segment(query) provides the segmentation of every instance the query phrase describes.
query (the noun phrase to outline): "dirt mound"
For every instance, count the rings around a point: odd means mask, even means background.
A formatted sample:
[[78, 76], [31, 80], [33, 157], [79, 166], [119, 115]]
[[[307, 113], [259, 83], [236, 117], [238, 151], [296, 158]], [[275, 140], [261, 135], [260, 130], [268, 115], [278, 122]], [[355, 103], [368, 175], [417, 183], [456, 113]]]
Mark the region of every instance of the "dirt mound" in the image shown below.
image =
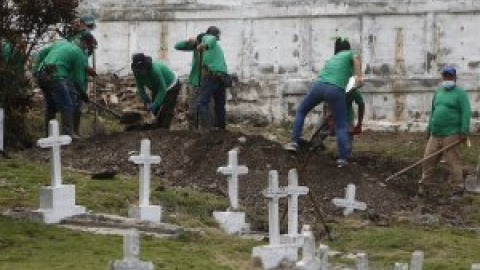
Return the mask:
[[[216, 172], [218, 167], [226, 165], [228, 156], [227, 152], [234, 148], [239, 148], [239, 164], [248, 166], [249, 174], [240, 177], [240, 193], [241, 203], [246, 209], [254, 224], [254, 228], [265, 229], [267, 214], [266, 203], [261, 193], [267, 184], [269, 170], [278, 170], [281, 185], [286, 185], [288, 170], [294, 168], [300, 168], [306, 156], [295, 156], [283, 150], [280, 144], [268, 140], [261, 136], [253, 136], [227, 131], [213, 131], [201, 134], [187, 131], [156, 131], [130, 132], [98, 136], [62, 148], [63, 166], [95, 172], [107, 169], [112, 169], [135, 176], [138, 172], [138, 168], [127, 160], [130, 155], [139, 151], [141, 139], [148, 138], [152, 143], [152, 153], [162, 156], [162, 164], [153, 167], [153, 174], [163, 181], [154, 181], [153, 185], [187, 186], [225, 196], [227, 188], [226, 178]], [[418, 170], [397, 179], [387, 184], [383, 180], [388, 176], [409, 164], [405, 161], [360, 152], [346, 168], [336, 168], [333, 156], [324, 153], [312, 155], [304, 174], [316, 199], [324, 207], [329, 219], [342, 216], [342, 211], [332, 205], [330, 201], [334, 197], [344, 197], [346, 185], [353, 182], [357, 187], [357, 199], [367, 203], [369, 210], [361, 215], [365, 218], [379, 222], [386, 222], [404, 213], [431, 214], [457, 224], [467, 224], [465, 201], [414, 199], [418, 177]], [[314, 223], [315, 217], [311, 203], [306, 196], [300, 199], [300, 207], [305, 221]], [[48, 159], [48, 151], [33, 149], [27, 155], [35, 159]], [[445, 172], [440, 172], [439, 178], [445, 177]]]

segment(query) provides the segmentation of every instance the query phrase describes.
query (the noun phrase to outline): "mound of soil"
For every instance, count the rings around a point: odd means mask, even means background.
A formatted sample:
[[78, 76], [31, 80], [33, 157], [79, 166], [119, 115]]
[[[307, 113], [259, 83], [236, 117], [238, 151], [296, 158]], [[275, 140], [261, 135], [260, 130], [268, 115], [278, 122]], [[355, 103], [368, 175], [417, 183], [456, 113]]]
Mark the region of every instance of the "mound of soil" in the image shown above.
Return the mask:
[[[306, 159], [306, 155], [293, 155], [285, 151], [279, 143], [268, 140], [261, 136], [254, 136], [228, 131], [211, 131], [203, 134], [189, 131], [173, 131], [155, 130], [129, 132], [93, 137], [62, 148], [63, 166], [94, 172], [109, 169], [132, 175], [138, 175], [138, 167], [128, 161], [128, 156], [139, 152], [141, 139], [147, 138], [151, 140], [153, 154], [162, 156], [162, 164], [153, 166], [152, 173], [155, 177], [152, 185], [187, 186], [227, 197], [227, 184], [226, 177], [217, 173], [217, 168], [227, 164], [228, 151], [234, 148], [239, 148], [239, 164], [248, 166], [249, 174], [240, 177], [240, 199], [256, 229], [268, 229], [266, 201], [262, 195], [262, 190], [267, 186], [269, 170], [278, 170], [280, 177], [280, 185], [287, 185], [288, 170], [295, 168], [301, 169]], [[342, 210], [335, 207], [330, 200], [335, 197], [344, 197], [346, 185], [353, 182], [357, 187], [357, 199], [368, 204], [368, 210], [359, 216], [382, 224], [407, 213], [410, 218], [414, 214], [431, 214], [445, 221], [457, 224], [468, 224], [469, 202], [464, 199], [455, 201], [440, 197], [425, 199], [416, 198], [416, 183], [419, 178], [419, 169], [387, 183], [383, 182], [385, 178], [409, 164], [409, 162], [367, 153], [357, 153], [352, 163], [343, 168], [336, 168], [334, 157], [326, 153], [310, 155], [301, 180], [307, 183], [317, 202], [323, 207], [328, 219], [339, 219], [342, 215]], [[301, 196], [300, 201], [301, 218], [306, 222], [315, 222], [316, 218], [312, 205], [307, 196]], [[27, 153], [30, 158], [48, 160], [48, 151], [35, 149]], [[439, 171], [439, 179], [445, 178], [445, 171]]]

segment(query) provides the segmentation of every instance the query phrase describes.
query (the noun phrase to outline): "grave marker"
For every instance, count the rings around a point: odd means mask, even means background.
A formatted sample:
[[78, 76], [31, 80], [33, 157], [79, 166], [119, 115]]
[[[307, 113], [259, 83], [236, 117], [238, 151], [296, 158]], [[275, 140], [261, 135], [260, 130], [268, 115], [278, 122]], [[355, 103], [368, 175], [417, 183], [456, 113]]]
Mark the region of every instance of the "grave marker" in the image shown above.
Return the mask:
[[348, 184], [346, 191], [346, 196], [343, 200], [343, 198], [334, 198], [332, 201], [336, 206], [345, 208], [343, 212], [345, 216], [350, 214], [354, 212], [354, 210], [366, 210], [367, 206], [365, 203], [361, 202], [355, 201], [356, 186], [353, 184]]
[[75, 205], [75, 185], [62, 185], [61, 166], [61, 159], [60, 148], [61, 146], [70, 144], [72, 140], [70, 136], [64, 135], [60, 136], [58, 124], [57, 120], [51, 120], [49, 123], [49, 137], [38, 140], [37, 145], [43, 148], [51, 148], [50, 160], [51, 166], [51, 186], [42, 187], [40, 191], [40, 208], [34, 212], [39, 214], [41, 220], [46, 223], [58, 223], [64, 218], [86, 213], [85, 212], [85, 207]]
[[224, 175], [227, 175], [228, 187], [228, 191], [230, 202], [230, 206], [231, 210], [237, 210], [239, 206], [238, 199], [238, 185], [239, 187], [238, 181], [240, 175], [244, 175], [248, 173], [248, 167], [244, 166], [238, 166], [238, 150], [234, 149], [230, 151], [229, 150], [228, 166], [224, 167], [219, 167], [217, 171], [218, 172]]
[[288, 196], [288, 234], [282, 236], [282, 243], [290, 243], [295, 244], [302, 245], [302, 237], [298, 231], [298, 197], [301, 195], [306, 195], [309, 191], [308, 187], [302, 186], [298, 186], [298, 174], [296, 169], [290, 169], [288, 176], [288, 185], [286, 189]]
[[315, 239], [312, 231], [310, 225], [304, 225], [302, 229], [303, 246], [302, 249], [302, 260], [296, 263], [297, 269], [306, 270], [320, 270], [322, 266], [322, 261], [318, 256], [321, 254], [315, 250]]
[[248, 167], [238, 165], [238, 149], [234, 149], [229, 151], [228, 166], [218, 168], [217, 172], [228, 176], [228, 191], [230, 202], [230, 208], [225, 212], [215, 211], [213, 215], [215, 219], [220, 225], [220, 226], [226, 233], [231, 234], [248, 232], [250, 228], [250, 224], [246, 223], [245, 218], [246, 217], [245, 212], [238, 211], [239, 207], [238, 198], [238, 179], [239, 175], [243, 175], [248, 173]]
[[151, 171], [151, 164], [158, 164], [161, 162], [161, 158], [158, 156], [151, 156], [151, 145], [150, 140], [144, 138], [141, 142], [141, 150], [139, 156], [130, 156], [129, 161], [130, 161], [140, 166], [139, 173], [139, 206], [134, 206], [129, 209], [129, 217], [141, 220], [156, 222], [161, 222], [161, 213], [162, 209], [161, 206], [154, 205], [150, 205], [150, 193]]
[[474, 264], [472, 264], [471, 270], [480, 270], [480, 263], [476, 264], [478, 263]]
[[123, 243], [124, 256], [123, 260], [117, 260], [110, 264], [110, 270], [153, 270], [154, 266], [152, 262], [144, 262], [139, 259], [140, 251], [140, 239], [138, 231], [136, 229], [132, 229], [125, 233]]
[[358, 253], [356, 257], [356, 264], [357, 270], [369, 270], [368, 261], [368, 257], [366, 253]]
[[410, 270], [421, 270], [423, 269], [424, 253], [421, 251], [415, 251], [412, 255], [411, 261]]
[[252, 258], [260, 260], [263, 268], [266, 269], [270, 269], [278, 267], [284, 260], [291, 262], [297, 261], [298, 255], [298, 246], [290, 244], [281, 244], [280, 241], [279, 207], [279, 199], [288, 196], [286, 189], [278, 187], [278, 171], [269, 171], [269, 187], [263, 191], [263, 195], [269, 200], [268, 204], [269, 214], [269, 245], [257, 247], [254, 247], [252, 251]]

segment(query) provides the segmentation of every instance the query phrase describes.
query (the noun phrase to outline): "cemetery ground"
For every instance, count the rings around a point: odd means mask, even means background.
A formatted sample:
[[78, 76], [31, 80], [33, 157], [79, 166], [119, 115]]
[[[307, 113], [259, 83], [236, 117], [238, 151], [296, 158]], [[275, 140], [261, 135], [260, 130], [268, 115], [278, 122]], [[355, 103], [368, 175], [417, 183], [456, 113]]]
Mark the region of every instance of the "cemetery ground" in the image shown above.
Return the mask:
[[[63, 182], [76, 184], [78, 204], [86, 206], [89, 211], [126, 216], [128, 207], [138, 201], [138, 167], [128, 161], [128, 156], [139, 149], [141, 139], [148, 138], [152, 141], [152, 154], [161, 155], [162, 163], [152, 166], [152, 203], [164, 206], [164, 221], [187, 228], [176, 238], [160, 238], [150, 235], [143, 235], [140, 258], [153, 262], [156, 269], [258, 269], [250, 259], [252, 247], [262, 245], [257, 238], [248, 239], [223, 235], [212, 218], [213, 210], [225, 210], [228, 205], [226, 176], [217, 174], [217, 168], [226, 164], [229, 150], [239, 148], [239, 164], [248, 166], [249, 173], [239, 177], [239, 194], [240, 202], [254, 231], [268, 232], [268, 210], [261, 192], [267, 185], [268, 171], [279, 170], [281, 185], [286, 185], [288, 169], [301, 166], [303, 159], [285, 152], [282, 148], [288, 134], [287, 129], [280, 127], [255, 127], [243, 125], [230, 125], [228, 131], [217, 131], [201, 134], [184, 130], [164, 131], [117, 132], [97, 135], [62, 148]], [[438, 170], [438, 192], [433, 198], [415, 198], [416, 184], [421, 170], [417, 168], [387, 183], [384, 178], [421, 158], [425, 143], [425, 134], [365, 132], [356, 139], [353, 161], [348, 167], [340, 169], [334, 166], [335, 144], [330, 138], [327, 142], [327, 151], [311, 157], [305, 175], [317, 202], [321, 204], [334, 235], [334, 241], [327, 241], [307, 195], [300, 197], [300, 223], [312, 224], [319, 240], [343, 254], [330, 259], [337, 264], [354, 265], [348, 254], [366, 252], [374, 269], [390, 269], [395, 261], [408, 261], [413, 250], [423, 250], [425, 254], [425, 269], [468, 269], [471, 264], [480, 261], [480, 196], [469, 194], [460, 199], [450, 200], [447, 190], [441, 184], [446, 176], [445, 168]], [[122, 240], [120, 236], [99, 235], [2, 216], [0, 220], [0, 269], [107, 269], [109, 261], [122, 258]], [[11, 159], [0, 159], [0, 209], [2, 213], [22, 212], [38, 208], [39, 187], [49, 184], [48, 150], [33, 148], [11, 154]], [[343, 197], [348, 183], [357, 185], [357, 199], [367, 203], [368, 210], [345, 218], [341, 210], [331, 204], [332, 197]], [[465, 170], [473, 172], [480, 149], [480, 137], [472, 136], [472, 148], [463, 149]], [[91, 179], [90, 174], [106, 169], [119, 172], [114, 179]], [[282, 223], [282, 232], [286, 231], [286, 221]], [[34, 129], [41, 130], [37, 120]], [[285, 207], [285, 202], [281, 202], [281, 213]], [[121, 127], [113, 126], [116, 131]]]

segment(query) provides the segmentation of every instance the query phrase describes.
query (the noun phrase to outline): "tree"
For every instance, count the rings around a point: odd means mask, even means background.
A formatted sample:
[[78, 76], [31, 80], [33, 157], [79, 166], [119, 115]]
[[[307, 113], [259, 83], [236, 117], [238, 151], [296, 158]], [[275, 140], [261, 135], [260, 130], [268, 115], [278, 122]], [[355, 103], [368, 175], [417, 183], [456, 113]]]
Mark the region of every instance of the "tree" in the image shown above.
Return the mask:
[[78, 0], [1, 0], [0, 6], [0, 105], [5, 111], [5, 141], [7, 146], [14, 147], [20, 147], [31, 144], [31, 137], [26, 133], [25, 113], [29, 105], [30, 95], [28, 90], [29, 84], [24, 71], [31, 54], [39, 44], [50, 41], [51, 34], [59, 28], [67, 28], [75, 19]]

